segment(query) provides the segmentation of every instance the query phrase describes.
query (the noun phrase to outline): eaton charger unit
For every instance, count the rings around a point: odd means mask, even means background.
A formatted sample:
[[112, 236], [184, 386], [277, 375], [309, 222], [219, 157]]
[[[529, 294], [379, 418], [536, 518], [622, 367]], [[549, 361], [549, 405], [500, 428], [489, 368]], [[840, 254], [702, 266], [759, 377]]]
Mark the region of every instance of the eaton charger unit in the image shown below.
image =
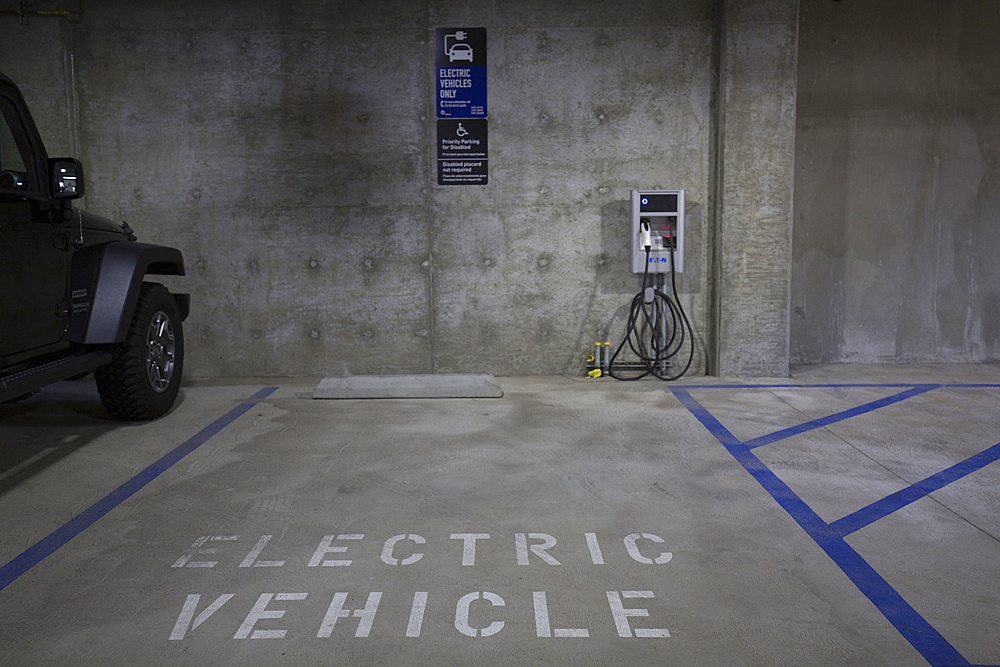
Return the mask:
[[[630, 254], [632, 272], [642, 274], [648, 269], [648, 273], [669, 273], [672, 265], [674, 272], [683, 273], [685, 196], [685, 190], [632, 190], [631, 195], [630, 217], [631, 221]], [[648, 224], [650, 249], [647, 261], [646, 238], [643, 233]], [[673, 256], [671, 265], [671, 248]]]

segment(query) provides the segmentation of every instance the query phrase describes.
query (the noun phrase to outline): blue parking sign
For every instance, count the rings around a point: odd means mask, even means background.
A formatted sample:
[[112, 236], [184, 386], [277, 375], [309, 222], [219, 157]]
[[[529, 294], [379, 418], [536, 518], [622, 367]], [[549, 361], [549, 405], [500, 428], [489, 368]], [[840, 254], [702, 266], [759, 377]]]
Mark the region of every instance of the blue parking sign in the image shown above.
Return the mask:
[[483, 118], [487, 117], [487, 83], [486, 70], [487, 54], [486, 28], [437, 28], [436, 33], [436, 66], [437, 72], [436, 105], [438, 118]]

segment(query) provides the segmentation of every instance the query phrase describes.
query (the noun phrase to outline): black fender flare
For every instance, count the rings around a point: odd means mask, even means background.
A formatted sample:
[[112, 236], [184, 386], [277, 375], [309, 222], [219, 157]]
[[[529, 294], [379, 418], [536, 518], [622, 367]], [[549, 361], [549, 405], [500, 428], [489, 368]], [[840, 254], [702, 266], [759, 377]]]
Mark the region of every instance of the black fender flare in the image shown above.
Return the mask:
[[[71, 312], [67, 338], [73, 342], [90, 345], [118, 343], [124, 340], [136, 305], [143, 280], [146, 275], [185, 275], [182, 253], [177, 248], [126, 241], [114, 241], [103, 245], [84, 248], [74, 254], [71, 281]], [[188, 294], [174, 295], [183, 321], [189, 312]]]

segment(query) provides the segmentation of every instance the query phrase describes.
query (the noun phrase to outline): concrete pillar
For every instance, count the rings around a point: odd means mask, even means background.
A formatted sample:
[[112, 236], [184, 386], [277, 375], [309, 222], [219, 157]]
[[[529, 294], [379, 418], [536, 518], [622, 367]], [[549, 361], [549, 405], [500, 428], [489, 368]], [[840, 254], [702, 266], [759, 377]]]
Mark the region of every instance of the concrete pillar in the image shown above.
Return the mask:
[[721, 0], [717, 106], [717, 141], [713, 275], [715, 331], [713, 374], [724, 376], [787, 376], [789, 355], [789, 313], [797, 46], [798, 0]]

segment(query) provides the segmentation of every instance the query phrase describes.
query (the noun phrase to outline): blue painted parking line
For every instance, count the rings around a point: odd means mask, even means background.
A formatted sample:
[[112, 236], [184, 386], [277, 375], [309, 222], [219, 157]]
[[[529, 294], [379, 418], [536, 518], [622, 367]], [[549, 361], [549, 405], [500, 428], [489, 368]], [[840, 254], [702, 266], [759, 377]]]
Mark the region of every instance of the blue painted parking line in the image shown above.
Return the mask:
[[265, 387], [202, 430], [194, 436], [168, 453], [84, 511], [0, 568], [0, 591], [121, 504], [186, 456], [224, 429], [249, 410], [259, 401], [271, 395], [279, 387]]
[[939, 387], [941, 385], [919, 385], [908, 390], [837, 413], [796, 426], [780, 430], [776, 432], [747, 441], [743, 444], [751, 449], [766, 445], [799, 434], [867, 413], [921, 394]]
[[[1000, 444], [924, 480], [886, 499], [832, 524], [826, 523], [752, 452], [750, 447], [737, 438], [688, 392], [695, 387], [671, 389], [673, 394], [789, 514], [915, 649], [934, 667], [973, 666], [843, 539], [852, 526], [871, 523], [923, 496], [1000, 459]], [[883, 405], [889, 405], [935, 388], [928, 385], [910, 386], [913, 390], [924, 389], [916, 393], [902, 392]], [[827, 423], [848, 418], [849, 410], [839, 414], [842, 418]], [[813, 389], [815, 385], [795, 385], [801, 389]], [[870, 408], [856, 413], [861, 414], [878, 408], [865, 403]], [[794, 429], [779, 431], [789, 437]], [[755, 388], [769, 389], [775, 386], [760, 385]], [[970, 385], [945, 385], [951, 387]], [[710, 388], [725, 388], [717, 385]]]
[[841, 536], [845, 536], [863, 528], [924, 497], [1000, 459], [1000, 443], [991, 447], [943, 471], [939, 472], [863, 508], [830, 524]]

